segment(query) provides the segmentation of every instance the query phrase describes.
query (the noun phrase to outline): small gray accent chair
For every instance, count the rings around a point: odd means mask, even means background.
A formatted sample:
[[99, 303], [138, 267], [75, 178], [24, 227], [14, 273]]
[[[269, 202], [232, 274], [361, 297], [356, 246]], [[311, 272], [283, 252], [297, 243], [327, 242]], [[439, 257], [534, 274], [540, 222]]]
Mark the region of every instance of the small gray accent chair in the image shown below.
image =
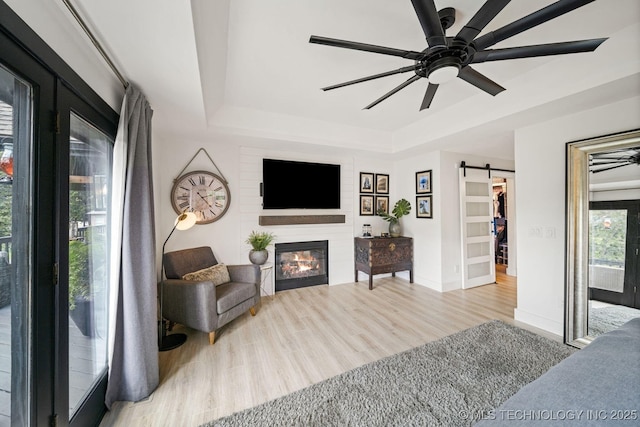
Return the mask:
[[210, 267], [218, 263], [210, 247], [198, 247], [164, 254], [164, 267], [166, 279], [161, 283], [164, 288], [163, 317], [168, 320], [209, 334], [210, 345], [214, 343], [216, 330], [248, 311], [254, 316], [256, 308], [260, 301], [260, 293], [261, 273], [259, 265], [227, 265], [228, 270], [231, 281], [216, 286], [210, 281], [193, 281], [181, 279], [186, 274]]

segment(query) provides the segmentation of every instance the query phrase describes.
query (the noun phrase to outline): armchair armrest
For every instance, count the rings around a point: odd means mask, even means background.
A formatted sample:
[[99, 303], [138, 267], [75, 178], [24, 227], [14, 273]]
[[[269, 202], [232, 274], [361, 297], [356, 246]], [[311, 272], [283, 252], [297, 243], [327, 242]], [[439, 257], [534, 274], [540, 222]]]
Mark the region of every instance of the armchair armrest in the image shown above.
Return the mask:
[[230, 277], [232, 282], [238, 282], [253, 283], [259, 286], [261, 279], [261, 273], [259, 265], [249, 264], [243, 265], [227, 265]]
[[207, 333], [213, 331], [217, 328], [216, 294], [216, 288], [211, 281], [190, 281], [178, 279], [167, 279], [160, 284], [164, 287], [163, 304], [163, 317], [169, 320]]
[[262, 277], [260, 267], [259, 265], [249, 264], [245, 264], [243, 265], [228, 265], [227, 267], [229, 272], [230, 278], [232, 282], [242, 282], [255, 284], [256, 294], [254, 298], [254, 305], [260, 304], [261, 294], [261, 289], [260, 291]]

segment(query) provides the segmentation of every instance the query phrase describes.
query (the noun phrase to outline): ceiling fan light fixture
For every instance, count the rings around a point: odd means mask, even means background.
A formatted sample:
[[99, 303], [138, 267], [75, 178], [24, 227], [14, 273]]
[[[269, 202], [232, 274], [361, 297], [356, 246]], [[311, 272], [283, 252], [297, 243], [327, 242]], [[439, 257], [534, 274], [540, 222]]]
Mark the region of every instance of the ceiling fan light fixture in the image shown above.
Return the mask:
[[433, 84], [442, 84], [450, 81], [457, 77], [460, 70], [459, 66], [453, 64], [449, 64], [435, 69], [429, 72], [428, 77], [429, 82]]

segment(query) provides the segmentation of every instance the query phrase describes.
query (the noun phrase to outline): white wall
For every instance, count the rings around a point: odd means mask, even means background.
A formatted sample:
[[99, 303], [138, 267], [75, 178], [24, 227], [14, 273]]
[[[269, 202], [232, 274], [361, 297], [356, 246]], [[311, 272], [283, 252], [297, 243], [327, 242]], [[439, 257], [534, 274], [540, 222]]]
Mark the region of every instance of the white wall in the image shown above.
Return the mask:
[[124, 88], [75, 21], [62, 1], [22, 0], [4, 0], [16, 14], [20, 16], [78, 75], [116, 111], [119, 111], [124, 93]]
[[[412, 214], [402, 219], [403, 234], [414, 238], [414, 278], [417, 283], [439, 291], [447, 291], [461, 288], [462, 280], [461, 257], [460, 201], [459, 194], [459, 167], [462, 160], [473, 166], [483, 166], [488, 163], [494, 168], [513, 169], [515, 162], [508, 160], [439, 151], [415, 155], [395, 161], [392, 187], [396, 195], [392, 200], [391, 206], [399, 198], [404, 197], [412, 203]], [[423, 170], [432, 170], [433, 219], [416, 218], [415, 211], [416, 206], [415, 173]]]
[[[187, 231], [175, 232], [166, 246], [167, 251], [203, 245], [212, 247], [217, 258], [221, 261], [229, 264], [248, 263], [248, 252], [250, 248], [244, 241], [252, 230], [270, 231], [276, 235], [275, 243], [329, 239], [330, 285], [354, 281], [353, 246], [353, 237], [361, 234], [362, 224], [367, 223], [371, 224], [376, 235], [388, 230], [388, 224], [376, 216], [359, 216], [359, 172], [385, 173], [390, 175], [390, 204], [395, 203], [398, 185], [392, 162], [385, 156], [304, 144], [290, 144], [282, 141], [220, 135], [199, 139], [154, 134], [153, 149], [158, 263], [160, 259], [162, 245], [171, 229], [177, 214], [173, 211], [169, 196], [173, 183], [194, 154], [202, 147], [210, 154], [220, 171], [228, 181], [231, 194], [230, 208], [222, 219], [210, 224], [198, 225]], [[258, 188], [262, 178], [262, 157], [340, 164], [342, 180], [341, 208], [337, 210], [291, 210], [263, 211]], [[309, 214], [344, 214], [347, 221], [343, 224], [296, 225], [280, 226], [258, 226], [259, 215], [305, 215]], [[203, 169], [216, 172], [214, 166], [204, 153], [200, 153], [184, 172]], [[360, 280], [367, 280], [367, 275], [360, 272]], [[274, 259], [272, 246], [269, 261]]]
[[516, 207], [518, 214], [518, 301], [515, 315], [516, 319], [559, 335], [563, 335], [565, 280], [565, 157], [566, 143], [573, 141], [640, 128], [640, 97], [634, 97], [626, 100], [571, 114], [546, 122], [517, 130], [515, 136], [515, 155], [517, 184]]

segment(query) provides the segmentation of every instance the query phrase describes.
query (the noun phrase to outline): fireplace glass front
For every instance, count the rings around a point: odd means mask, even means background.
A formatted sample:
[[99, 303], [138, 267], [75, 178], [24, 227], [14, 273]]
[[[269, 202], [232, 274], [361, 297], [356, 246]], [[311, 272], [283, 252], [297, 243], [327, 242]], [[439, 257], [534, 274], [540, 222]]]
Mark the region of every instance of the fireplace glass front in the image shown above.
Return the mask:
[[275, 244], [275, 291], [280, 291], [315, 285], [328, 284], [328, 242], [326, 241], [316, 241], [287, 243]]

